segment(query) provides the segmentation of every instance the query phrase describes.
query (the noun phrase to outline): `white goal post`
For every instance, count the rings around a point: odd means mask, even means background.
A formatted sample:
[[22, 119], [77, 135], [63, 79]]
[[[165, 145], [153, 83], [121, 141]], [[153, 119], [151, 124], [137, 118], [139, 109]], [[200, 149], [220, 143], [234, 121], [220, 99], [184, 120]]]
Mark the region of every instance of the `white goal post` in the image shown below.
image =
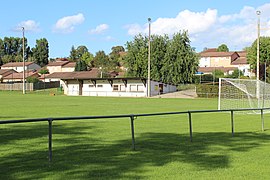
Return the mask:
[[218, 108], [219, 110], [226, 109], [240, 109], [259, 108], [270, 107], [270, 84], [260, 81], [248, 79], [239, 79], [223, 78], [219, 78], [219, 89], [218, 104]]

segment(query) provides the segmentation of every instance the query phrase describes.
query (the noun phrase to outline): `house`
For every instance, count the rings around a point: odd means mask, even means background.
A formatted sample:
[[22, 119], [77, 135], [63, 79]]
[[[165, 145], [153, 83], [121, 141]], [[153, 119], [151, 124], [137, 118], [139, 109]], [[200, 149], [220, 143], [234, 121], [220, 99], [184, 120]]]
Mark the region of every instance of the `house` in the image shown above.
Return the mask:
[[240, 52], [236, 52], [239, 54], [239, 58], [238, 58], [231, 63], [232, 66], [236, 67], [243, 72], [244, 76], [249, 76], [247, 77], [255, 76], [254, 72], [253, 74], [250, 67], [250, 65], [247, 61], [247, 59], [246, 55], [247, 55], [246, 51], [238, 51]]
[[218, 52], [216, 48], [211, 48], [199, 53], [200, 58], [199, 63], [199, 67], [198, 71], [203, 73], [207, 71], [208, 74], [211, 69], [219, 69], [225, 73], [231, 73], [231, 70], [235, 70], [237, 69], [241, 70], [244, 74], [246, 76], [251, 76], [250, 65], [248, 64], [245, 51], [225, 52]]
[[[74, 96], [82, 95], [83, 96], [103, 96], [126, 97], [147, 97], [147, 80], [144, 78], [101, 78], [97, 77], [98, 73], [97, 69], [93, 70], [95, 71], [73, 72], [54, 73], [46, 77], [52, 80], [57, 78], [61, 78], [60, 83], [64, 90], [64, 94]], [[163, 93], [176, 92], [176, 85], [167, 84], [160, 82], [155, 81], [151, 81], [151, 96], [157, 95]]]
[[18, 73], [14, 70], [12, 69], [0, 69], [0, 82], [2, 82], [3, 77], [5, 77], [11, 74], [16, 73]]
[[62, 72], [74, 72], [75, 70], [76, 62], [70, 62], [68, 63], [63, 66], [62, 67]]
[[50, 74], [51, 74], [55, 72], [72, 72], [76, 69], [75, 68], [76, 63], [75, 62], [65, 61], [56, 61], [54, 62], [50, 62], [47, 66], [47, 68]]
[[[23, 82], [23, 72], [19, 72], [17, 73], [13, 73], [6, 76], [2, 78], [2, 81], [5, 82]], [[29, 77], [37, 77], [38, 79], [39, 75], [37, 72], [29, 71], [27, 72], [25, 72], [25, 79], [27, 79]]]
[[[1, 66], [1, 69], [12, 69], [18, 72], [23, 72], [23, 62], [9, 62], [11, 63], [7, 63]], [[37, 64], [33, 62], [25, 62], [25, 71], [32, 70], [39, 70], [41, 67]]]

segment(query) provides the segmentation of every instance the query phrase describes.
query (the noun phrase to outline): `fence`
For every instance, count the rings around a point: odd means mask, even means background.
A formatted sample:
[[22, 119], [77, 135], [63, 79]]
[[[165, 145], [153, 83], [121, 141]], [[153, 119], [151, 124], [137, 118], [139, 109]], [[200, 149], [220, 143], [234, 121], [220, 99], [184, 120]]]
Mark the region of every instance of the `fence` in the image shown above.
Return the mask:
[[135, 150], [135, 133], [134, 122], [135, 118], [139, 117], [158, 116], [167, 115], [186, 114], [188, 115], [189, 127], [189, 131], [190, 141], [191, 143], [193, 139], [192, 118], [192, 114], [197, 113], [210, 113], [215, 112], [213, 113], [222, 112], [230, 112], [231, 128], [232, 135], [233, 137], [235, 132], [234, 125], [234, 112], [241, 111], [251, 111], [253, 110], [260, 111], [261, 121], [261, 127], [263, 132], [264, 130], [264, 110], [270, 110], [270, 108], [253, 108], [251, 109], [238, 109], [216, 110], [195, 110], [191, 111], [173, 112], [158, 113], [144, 114], [135, 114], [123, 115], [101, 116], [92, 116], [72, 117], [68, 117], [46, 118], [27, 119], [17, 120], [6, 120], [0, 121], [0, 125], [3, 124], [25, 123], [32, 122], [37, 122], [48, 121], [48, 146], [49, 162], [53, 161], [52, 160], [52, 123], [53, 121], [70, 120], [83, 120], [98, 119], [102, 119], [123, 118], [130, 118], [131, 129], [131, 133], [132, 149]]
[[[29, 83], [25, 83], [25, 87], [26, 91], [31, 91], [45, 89], [52, 88], [56, 88], [60, 87], [60, 82], [58, 81], [54, 82], [45, 82]], [[0, 90], [12, 91], [15, 90], [22, 90], [23, 88], [23, 83], [15, 83], [9, 82], [11, 83], [0, 83]]]

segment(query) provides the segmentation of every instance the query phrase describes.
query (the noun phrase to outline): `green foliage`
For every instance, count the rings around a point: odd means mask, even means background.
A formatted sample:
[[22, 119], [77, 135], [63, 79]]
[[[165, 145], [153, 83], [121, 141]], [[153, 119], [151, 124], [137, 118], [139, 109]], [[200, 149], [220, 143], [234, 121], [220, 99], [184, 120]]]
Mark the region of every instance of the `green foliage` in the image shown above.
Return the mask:
[[78, 58], [77, 53], [77, 52], [74, 46], [72, 46], [70, 53], [69, 60], [75, 62], [76, 62]]
[[94, 58], [93, 54], [89, 53], [91, 52], [86, 52], [82, 55], [81, 60], [84, 61], [87, 66], [91, 67], [94, 65], [90, 63], [92, 62]]
[[[264, 64], [266, 61], [268, 67], [270, 63], [270, 37], [260, 37], [259, 41], [260, 41], [260, 51], [259, 57], [260, 55], [260, 64]], [[257, 40], [255, 40], [252, 44], [252, 46], [247, 48], [247, 57], [248, 63], [251, 65], [251, 69], [256, 70], [257, 62]], [[264, 75], [264, 71], [260, 71], [260, 80]]]
[[121, 52], [125, 52], [125, 48], [124, 50], [123, 46], [115, 46], [110, 49], [112, 50], [111, 53], [110, 52], [109, 56], [112, 66], [116, 66], [114, 67], [120, 66], [120, 62], [122, 61], [122, 57], [120, 55]]
[[[1, 39], [0, 37], [0, 65], [11, 62], [22, 62], [22, 50], [23, 52], [22, 43], [22, 38], [16, 37], [4, 37], [4, 39]], [[27, 39], [26, 37], [24, 42], [25, 48], [25, 60], [27, 60], [31, 59], [32, 54], [31, 50], [29, 46], [27, 46]]]
[[215, 81], [216, 81], [220, 78], [223, 78], [224, 76], [224, 72], [218, 69], [216, 69], [212, 72], [212, 76], [213, 76]]
[[232, 74], [226, 76], [229, 78], [239, 78], [240, 76], [240, 78], [244, 75], [242, 71], [238, 69], [234, 70]]
[[127, 51], [127, 55], [125, 57], [125, 61], [128, 69], [127, 74], [127, 76], [134, 77], [145, 77], [146, 79], [147, 75], [148, 49], [148, 38], [140, 34], [136, 36], [135, 36], [133, 41], [127, 42], [126, 46]]
[[46, 38], [42, 38], [38, 40], [36, 40], [36, 44], [34, 48], [32, 48], [34, 60], [36, 64], [41, 65], [39, 66], [43, 67], [48, 64], [49, 52], [49, 47], [48, 42]]
[[43, 68], [39, 70], [39, 74], [49, 74], [49, 70], [45, 68]]
[[[167, 35], [163, 36], [152, 35], [151, 38], [151, 79], [162, 81], [168, 83], [172, 83], [176, 84], [183, 83], [192, 82], [192, 78], [197, 69], [198, 65], [198, 58], [194, 50], [190, 45], [190, 40], [189, 40], [187, 32], [179, 33], [175, 34], [170, 41]], [[148, 37], [140, 35], [135, 36], [134, 41], [127, 42], [127, 54], [125, 58], [126, 64], [128, 68], [128, 75], [134, 77], [147, 77], [148, 71]]]
[[85, 62], [86, 61], [80, 60], [78, 62], [77, 60], [75, 67], [75, 71], [87, 71], [87, 66]]
[[91, 58], [91, 55], [93, 55], [89, 52], [87, 47], [83, 45], [79, 46], [78, 46], [76, 50], [74, 46], [73, 45], [70, 51], [70, 53], [69, 60], [75, 62], [81, 60], [87, 60], [85, 61], [86, 63], [87, 64], [91, 61], [90, 59], [88, 63], [88, 59], [86, 58]]
[[217, 49], [218, 52], [229, 52], [229, 49], [226, 44], [221, 44]]
[[30, 76], [26, 78], [26, 81], [29, 83], [35, 83], [39, 82], [39, 81], [38, 77], [32, 76]]
[[203, 84], [199, 84], [196, 86], [196, 90], [198, 97], [210, 98], [217, 97], [218, 97], [218, 85], [213, 85]]

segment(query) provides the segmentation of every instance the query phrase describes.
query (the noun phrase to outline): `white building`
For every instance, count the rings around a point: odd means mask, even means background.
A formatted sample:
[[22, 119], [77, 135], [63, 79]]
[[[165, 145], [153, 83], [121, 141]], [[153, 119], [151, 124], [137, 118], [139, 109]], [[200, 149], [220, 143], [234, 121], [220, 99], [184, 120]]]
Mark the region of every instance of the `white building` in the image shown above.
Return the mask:
[[[72, 96], [103, 96], [126, 97], [147, 97], [147, 79], [143, 78], [97, 78], [99, 73], [98, 69], [92, 69], [91, 71], [71, 72], [54, 73], [46, 76], [46, 82], [60, 80], [60, 83], [64, 91], [64, 94]], [[176, 91], [176, 85], [167, 84], [160, 82], [155, 81], [151, 81], [151, 96], [153, 96], [165, 93], [174, 92]]]
[[[12, 69], [18, 72], [23, 72], [23, 62], [10, 62], [12, 63], [7, 63], [1, 66], [1, 69]], [[33, 62], [25, 62], [25, 71], [30, 71], [30, 70], [32, 71], [39, 70], [41, 67], [37, 64]]]
[[[147, 83], [146, 79], [142, 78], [103, 78], [81, 79], [69, 79], [65, 78], [60, 80], [64, 82], [60, 84], [64, 84], [63, 89], [64, 87], [64, 94], [68, 95], [72, 95], [79, 96], [77, 95], [88, 96], [105, 96], [128, 97], [147, 97]], [[176, 86], [162, 83], [161, 82], [151, 81], [151, 96], [165, 93], [174, 92], [176, 91]]]

